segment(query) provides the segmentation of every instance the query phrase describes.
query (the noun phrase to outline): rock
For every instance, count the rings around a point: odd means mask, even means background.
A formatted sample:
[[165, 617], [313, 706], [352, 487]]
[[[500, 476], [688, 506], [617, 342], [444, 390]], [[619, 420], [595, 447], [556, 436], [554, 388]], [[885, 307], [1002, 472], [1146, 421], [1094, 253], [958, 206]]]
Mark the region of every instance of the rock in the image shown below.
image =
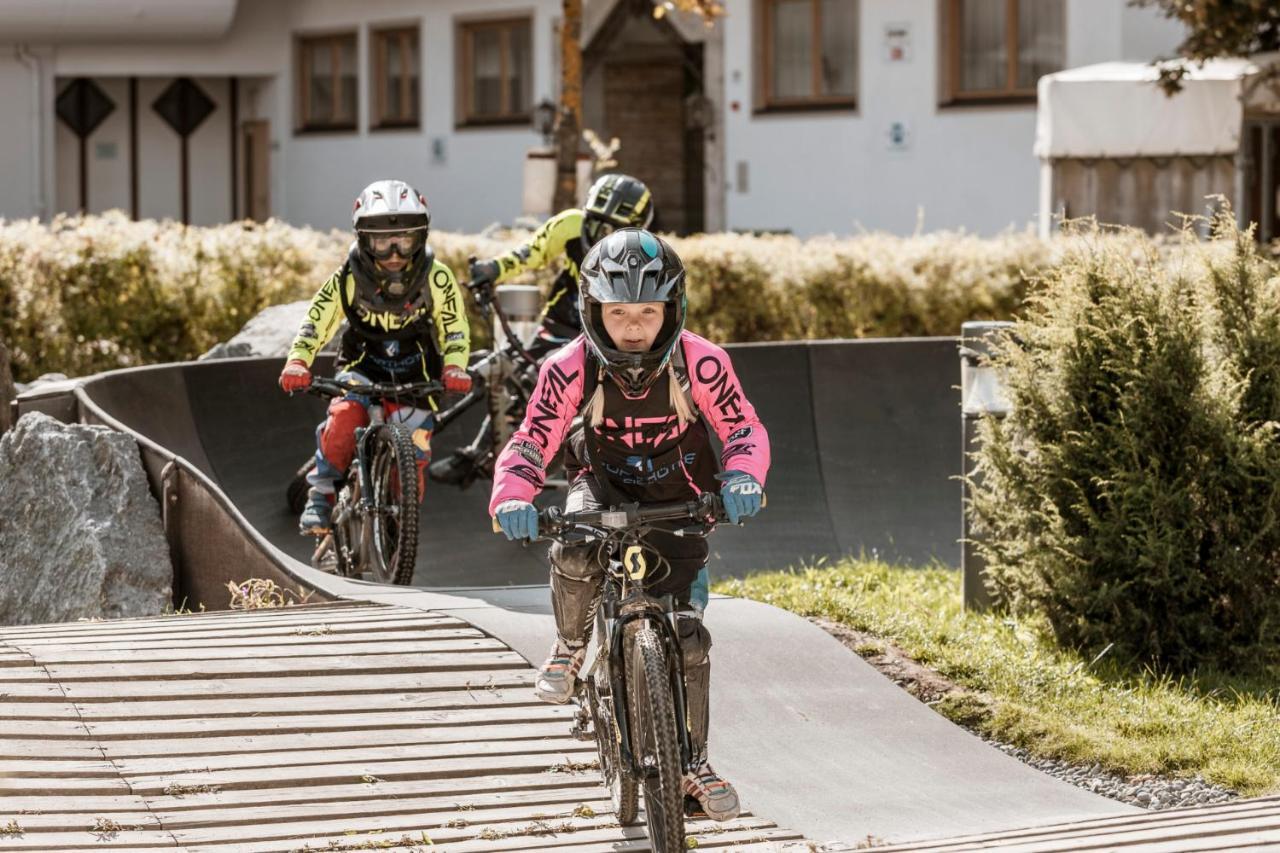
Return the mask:
[[30, 624], [92, 618], [115, 618], [158, 615], [171, 605], [173, 572], [157, 502], [151, 494], [136, 444], [129, 436], [103, 427], [62, 423], [39, 412], [26, 413], [0, 441], [0, 564], [0, 624]]
[[[200, 360], [219, 358], [262, 356], [285, 357], [310, 304], [309, 300], [268, 307], [247, 322], [238, 333], [226, 342], [217, 344], [201, 356]], [[321, 352], [334, 352], [341, 332], [339, 332]]]

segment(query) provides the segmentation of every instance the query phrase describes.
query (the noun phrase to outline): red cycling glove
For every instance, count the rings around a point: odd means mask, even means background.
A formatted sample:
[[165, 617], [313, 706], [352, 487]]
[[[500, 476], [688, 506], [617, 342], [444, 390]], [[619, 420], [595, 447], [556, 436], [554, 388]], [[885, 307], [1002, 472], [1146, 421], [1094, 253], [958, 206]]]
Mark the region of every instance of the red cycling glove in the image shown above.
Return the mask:
[[312, 381], [311, 373], [307, 365], [299, 359], [293, 359], [288, 362], [280, 375], [279, 384], [284, 391], [291, 393], [304, 390], [309, 387]]

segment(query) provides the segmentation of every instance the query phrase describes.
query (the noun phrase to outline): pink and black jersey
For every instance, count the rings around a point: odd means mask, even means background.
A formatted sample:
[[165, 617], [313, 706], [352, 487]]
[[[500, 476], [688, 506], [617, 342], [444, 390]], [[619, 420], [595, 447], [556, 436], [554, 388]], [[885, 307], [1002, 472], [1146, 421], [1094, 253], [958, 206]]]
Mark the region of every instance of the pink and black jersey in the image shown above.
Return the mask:
[[[605, 400], [602, 422], [584, 442], [585, 456], [575, 447], [579, 462], [588, 466], [628, 499], [649, 502], [677, 500], [715, 487], [716, 464], [706, 427], [700, 419], [681, 425], [670, 403], [670, 372], [666, 372], [640, 398], [627, 397], [613, 381], [601, 380]], [[542, 367], [523, 422], [497, 461], [489, 513], [506, 500], [532, 501], [545, 483], [545, 460], [552, 458], [566, 441], [575, 418], [583, 408], [589, 366], [587, 341], [580, 336], [550, 357]], [[746, 398], [725, 350], [686, 330], [680, 338], [689, 396], [724, 445], [719, 461], [723, 468], [744, 471], [764, 484], [770, 460], [769, 438], [751, 403]]]

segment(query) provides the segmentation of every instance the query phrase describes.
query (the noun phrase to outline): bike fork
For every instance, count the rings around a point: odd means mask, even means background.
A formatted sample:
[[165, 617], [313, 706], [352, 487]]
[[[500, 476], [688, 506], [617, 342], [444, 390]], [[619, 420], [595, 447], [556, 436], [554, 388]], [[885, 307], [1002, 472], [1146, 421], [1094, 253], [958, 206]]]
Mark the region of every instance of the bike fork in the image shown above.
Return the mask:
[[666, 618], [652, 618], [652, 613], [634, 613], [614, 621], [610, 639], [611, 687], [614, 698], [614, 715], [619, 729], [621, 766], [629, 773], [637, 776], [640, 769], [631, 748], [629, 708], [623, 659], [622, 643], [626, 624], [642, 619], [661, 626], [659, 630], [669, 659], [674, 661], [670, 669], [671, 684], [683, 770], [691, 769], [693, 758], [692, 743], [688, 729], [687, 700], [684, 683], [683, 654], [674, 630]]

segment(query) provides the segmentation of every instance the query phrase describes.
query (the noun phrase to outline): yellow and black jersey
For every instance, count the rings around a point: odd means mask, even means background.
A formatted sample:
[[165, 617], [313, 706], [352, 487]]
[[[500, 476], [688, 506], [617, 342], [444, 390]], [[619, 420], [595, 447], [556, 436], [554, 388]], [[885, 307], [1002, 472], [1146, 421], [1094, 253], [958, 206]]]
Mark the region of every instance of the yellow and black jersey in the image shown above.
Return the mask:
[[468, 318], [455, 276], [448, 266], [431, 257], [431, 266], [423, 292], [400, 312], [375, 310], [358, 297], [356, 280], [346, 263], [317, 290], [287, 356], [310, 365], [321, 348], [333, 338], [345, 318], [350, 328], [343, 340], [339, 360], [346, 368], [366, 370], [376, 374], [421, 373], [424, 378], [438, 378], [439, 364], [467, 368], [470, 352], [470, 334]]
[[576, 336], [580, 329], [577, 307], [577, 282], [580, 264], [585, 256], [582, 240], [583, 210], [572, 208], [558, 213], [543, 224], [527, 242], [496, 259], [499, 266], [498, 283], [528, 270], [545, 268], [558, 259], [563, 259], [563, 268], [552, 284], [541, 318], [544, 327], [565, 340]]

